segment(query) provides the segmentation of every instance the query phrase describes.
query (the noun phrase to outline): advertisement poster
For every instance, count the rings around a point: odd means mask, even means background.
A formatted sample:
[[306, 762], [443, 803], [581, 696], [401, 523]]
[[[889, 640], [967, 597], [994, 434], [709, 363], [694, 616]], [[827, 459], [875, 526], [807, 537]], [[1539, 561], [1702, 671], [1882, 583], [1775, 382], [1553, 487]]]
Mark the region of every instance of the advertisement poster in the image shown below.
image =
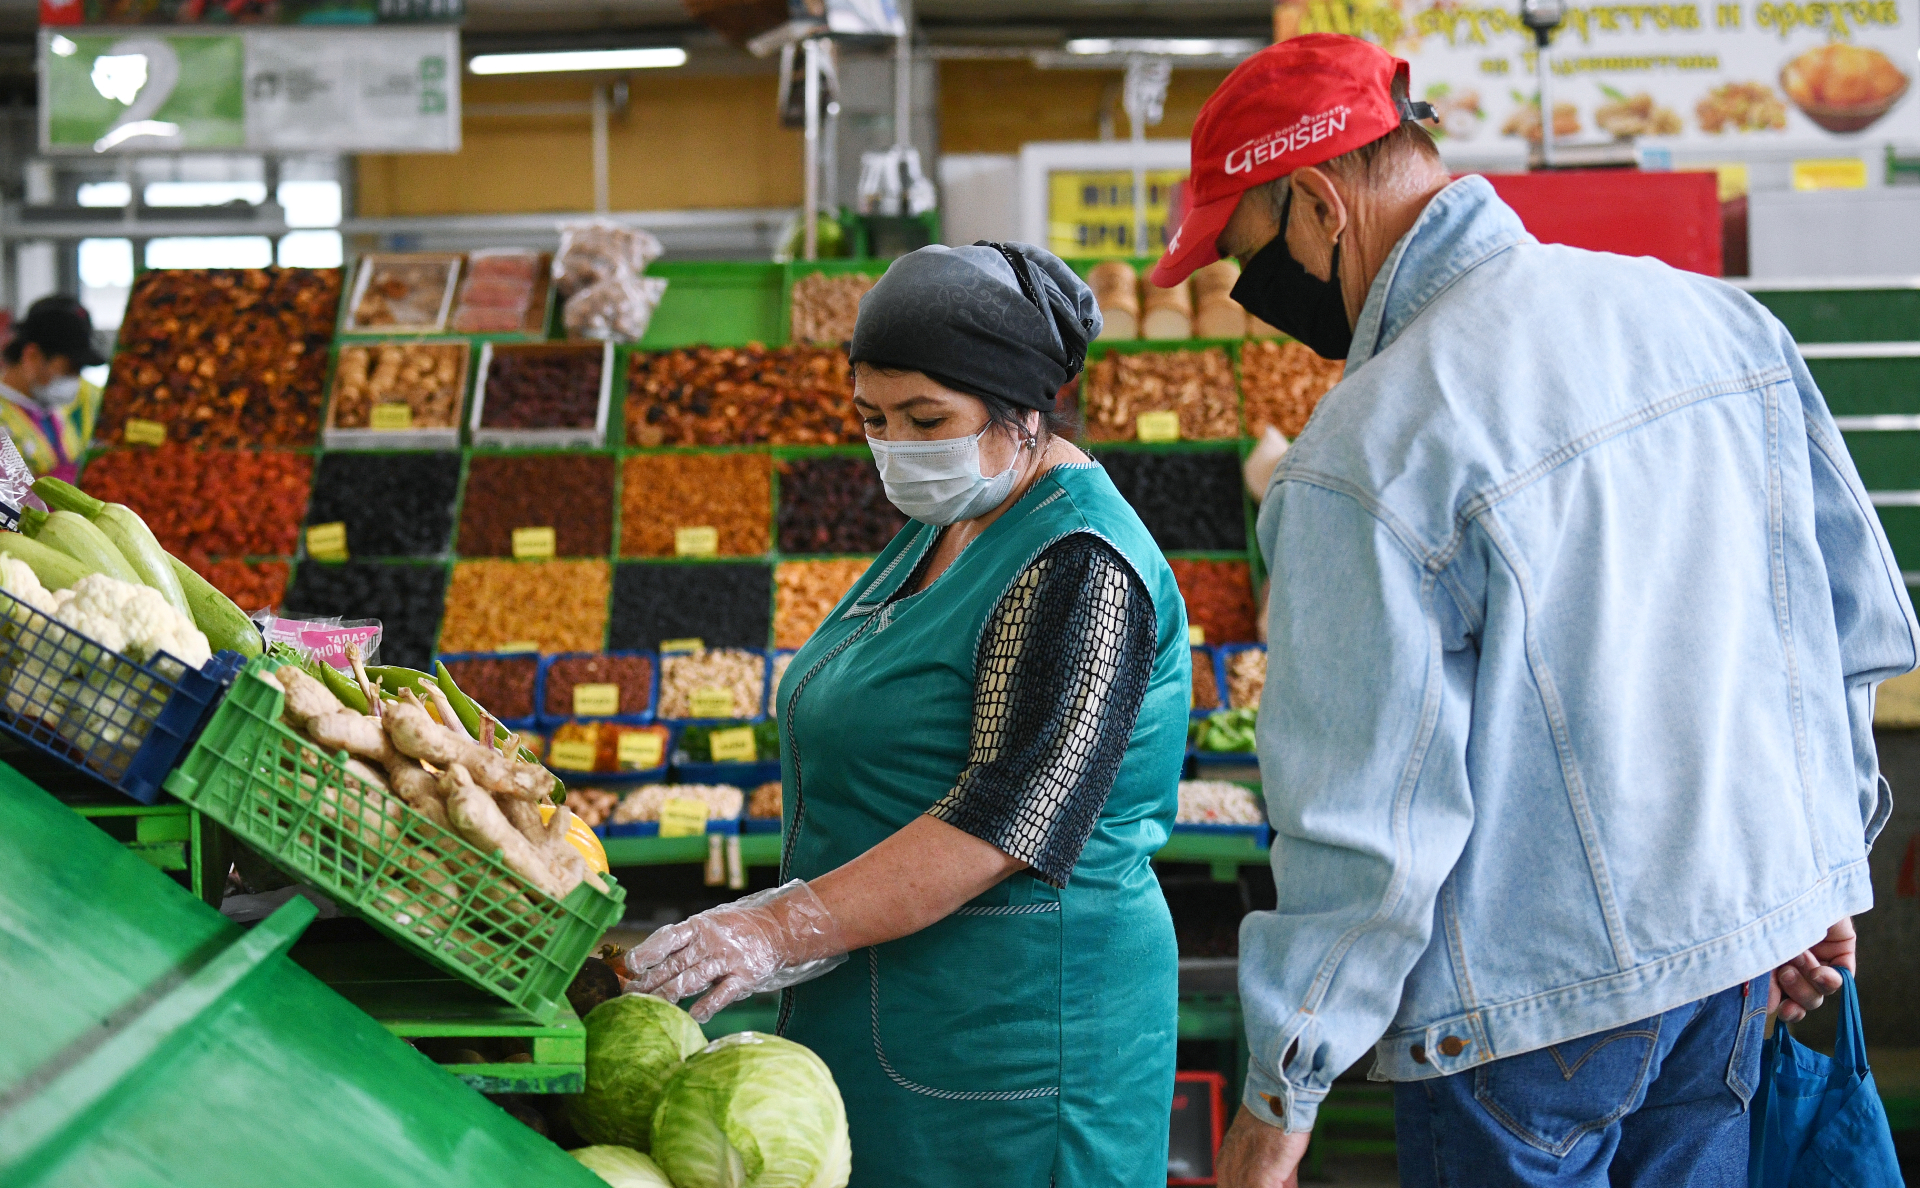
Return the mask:
[[[1920, 0], [1703, 0], [1697, 3], [1571, 4], [1554, 36], [1550, 57], [1555, 143], [1595, 144], [1626, 141], [1737, 156], [1752, 150], [1784, 149], [1811, 154], [1856, 154], [1889, 143], [1920, 143], [1920, 99], [1912, 86], [1920, 63]], [[1285, 0], [1275, 11], [1276, 37], [1327, 31], [1365, 36], [1412, 63], [1413, 96], [1435, 103], [1444, 143], [1465, 153], [1490, 142], [1538, 143], [1541, 125], [1533, 33], [1518, 21], [1518, 3], [1493, 6], [1450, 0]]]
[[241, 36], [135, 32], [129, 35], [42, 36], [41, 68], [43, 148], [53, 151], [119, 152], [238, 148], [245, 144], [243, 46]]
[[1147, 249], [1143, 254], [1132, 241], [1134, 237], [1133, 173], [1128, 170], [1055, 170], [1048, 175], [1048, 249], [1064, 257], [1159, 255], [1165, 248], [1170, 197], [1174, 185], [1186, 178], [1187, 170], [1147, 170]]

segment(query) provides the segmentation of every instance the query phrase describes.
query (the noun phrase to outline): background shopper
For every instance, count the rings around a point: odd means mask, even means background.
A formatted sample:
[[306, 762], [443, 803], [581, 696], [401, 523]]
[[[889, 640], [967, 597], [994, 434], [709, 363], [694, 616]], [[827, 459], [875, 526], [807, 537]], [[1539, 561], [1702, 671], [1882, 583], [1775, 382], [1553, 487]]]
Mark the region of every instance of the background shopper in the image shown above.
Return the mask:
[[100, 392], [81, 378], [80, 370], [107, 362], [94, 342], [91, 317], [74, 298], [55, 295], [38, 299], [13, 329], [13, 337], [0, 352], [0, 427], [5, 429], [36, 476], [48, 475], [70, 481], [76, 478], [79, 460], [92, 433]]

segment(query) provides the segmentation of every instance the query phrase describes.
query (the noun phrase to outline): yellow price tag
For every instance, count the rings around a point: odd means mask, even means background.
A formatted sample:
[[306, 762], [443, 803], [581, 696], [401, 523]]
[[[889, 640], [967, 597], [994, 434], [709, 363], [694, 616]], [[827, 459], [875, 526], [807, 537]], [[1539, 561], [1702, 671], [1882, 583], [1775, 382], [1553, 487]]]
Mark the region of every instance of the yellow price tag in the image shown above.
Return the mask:
[[409, 405], [402, 403], [380, 403], [372, 406], [370, 417], [370, 427], [376, 430], [406, 430], [412, 427], [412, 411]]
[[664, 759], [664, 740], [662, 735], [653, 730], [622, 732], [617, 741], [617, 763], [622, 770], [647, 770], [660, 767]]
[[1865, 189], [1869, 180], [1866, 160], [1859, 158], [1795, 160], [1792, 164], [1792, 188], [1797, 191], [1841, 189]]
[[684, 527], [675, 530], [675, 551], [677, 556], [686, 557], [711, 557], [718, 554], [718, 533], [715, 527]]
[[495, 651], [501, 653], [533, 653], [538, 651], [538, 642], [531, 640], [511, 641], [498, 645]]
[[573, 713], [577, 716], [609, 716], [617, 713], [620, 699], [620, 688], [617, 684], [601, 683], [575, 685], [573, 692]]
[[348, 558], [345, 522], [332, 522], [309, 527], [305, 534], [307, 550], [310, 556], [318, 560], [343, 561]]
[[129, 418], [124, 422], [123, 437], [126, 444], [141, 444], [155, 446], [165, 445], [167, 435], [167, 427], [162, 423], [143, 419]]
[[528, 527], [512, 529], [512, 552], [515, 559], [550, 559], [555, 555], [556, 543], [555, 530], [551, 527]]
[[1137, 439], [1142, 442], [1170, 442], [1180, 440], [1180, 428], [1178, 414], [1172, 411], [1141, 412], [1136, 420]]
[[593, 743], [581, 741], [555, 742], [551, 748], [550, 762], [554, 767], [566, 770], [580, 772], [590, 772], [595, 768], [596, 748]]
[[719, 718], [735, 716], [735, 700], [732, 692], [727, 688], [709, 686], [696, 689], [690, 699], [692, 716], [699, 718]]
[[1200, 626], [1194, 625], [1189, 627], [1188, 635], [1190, 645], [1197, 646], [1204, 645], [1206, 641], [1204, 628]]
[[705, 802], [690, 798], [671, 798], [662, 803], [659, 836], [664, 838], [697, 836], [705, 832], [708, 818], [708, 808]]
[[710, 738], [712, 760], [718, 762], [756, 762], [758, 758], [753, 729], [749, 726], [712, 731]]
[[696, 653], [704, 651], [704, 641], [699, 638], [680, 638], [660, 641], [659, 649], [662, 654]]

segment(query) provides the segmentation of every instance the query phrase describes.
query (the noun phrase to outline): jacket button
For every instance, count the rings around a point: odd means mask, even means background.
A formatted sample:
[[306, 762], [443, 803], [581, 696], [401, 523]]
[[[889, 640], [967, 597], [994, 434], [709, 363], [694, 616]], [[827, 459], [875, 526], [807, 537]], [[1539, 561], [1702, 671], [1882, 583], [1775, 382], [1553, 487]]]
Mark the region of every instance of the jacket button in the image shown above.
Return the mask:
[[1411, 1047], [1410, 1054], [1414, 1062], [1420, 1064], [1427, 1064], [1427, 1053], [1424, 1045], [1416, 1044]]
[[1456, 1036], [1446, 1036], [1439, 1042], [1438, 1049], [1443, 1056], [1450, 1058], [1460, 1055], [1468, 1046], [1467, 1042]]
[[1265, 1094], [1264, 1098], [1271, 1111], [1277, 1116], [1284, 1118], [1286, 1114], [1284, 1101], [1277, 1095]]

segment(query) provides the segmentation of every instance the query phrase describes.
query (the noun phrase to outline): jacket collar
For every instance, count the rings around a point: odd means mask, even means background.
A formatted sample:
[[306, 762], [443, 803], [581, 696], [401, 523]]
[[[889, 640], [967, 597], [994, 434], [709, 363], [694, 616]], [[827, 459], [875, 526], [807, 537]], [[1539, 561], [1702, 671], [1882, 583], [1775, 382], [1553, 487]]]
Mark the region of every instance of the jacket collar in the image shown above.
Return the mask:
[[1411, 229], [1394, 247], [1372, 285], [1356, 325], [1347, 367], [1349, 373], [1385, 348], [1418, 314], [1453, 282], [1494, 255], [1518, 244], [1536, 242], [1483, 176], [1469, 175], [1452, 182], [1430, 201]]

